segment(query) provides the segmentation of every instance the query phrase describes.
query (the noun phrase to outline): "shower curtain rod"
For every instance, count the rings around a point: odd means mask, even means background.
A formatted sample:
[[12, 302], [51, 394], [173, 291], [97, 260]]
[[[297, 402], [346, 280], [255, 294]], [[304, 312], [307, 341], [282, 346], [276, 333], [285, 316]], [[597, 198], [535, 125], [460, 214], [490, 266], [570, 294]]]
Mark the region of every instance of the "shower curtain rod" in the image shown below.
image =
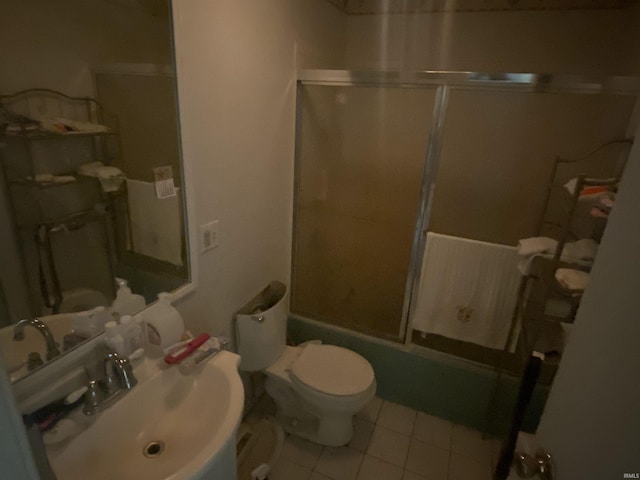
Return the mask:
[[346, 70], [309, 70], [298, 70], [298, 81], [304, 85], [351, 86], [394, 86], [412, 88], [444, 86], [470, 88], [487, 88], [533, 92], [554, 93], [558, 92], [596, 94], [627, 94], [636, 95], [640, 93], [640, 77], [622, 76], [603, 76], [541, 73], [509, 73], [487, 72], [445, 71], [368, 71]]

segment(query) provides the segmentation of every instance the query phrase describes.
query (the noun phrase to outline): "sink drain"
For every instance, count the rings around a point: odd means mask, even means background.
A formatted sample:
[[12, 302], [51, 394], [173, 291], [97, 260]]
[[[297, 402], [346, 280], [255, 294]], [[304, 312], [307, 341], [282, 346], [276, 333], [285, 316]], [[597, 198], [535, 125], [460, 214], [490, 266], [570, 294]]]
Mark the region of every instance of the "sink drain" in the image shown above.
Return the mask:
[[148, 444], [144, 447], [143, 452], [144, 456], [148, 458], [154, 458], [162, 454], [165, 448], [165, 443], [161, 441], [153, 441]]

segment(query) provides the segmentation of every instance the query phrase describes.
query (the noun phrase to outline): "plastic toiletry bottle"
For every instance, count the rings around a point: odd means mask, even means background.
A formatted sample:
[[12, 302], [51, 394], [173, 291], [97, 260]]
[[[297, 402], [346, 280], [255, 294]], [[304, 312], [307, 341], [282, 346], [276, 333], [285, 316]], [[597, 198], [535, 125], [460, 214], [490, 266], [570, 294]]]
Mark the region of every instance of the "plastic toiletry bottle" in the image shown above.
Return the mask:
[[146, 305], [145, 299], [142, 295], [134, 294], [128, 286], [126, 279], [116, 278], [116, 281], [118, 285], [118, 289], [116, 293], [116, 297], [111, 307], [111, 311], [113, 318], [117, 320], [123, 315], [133, 315], [142, 310]]
[[123, 315], [120, 319], [120, 328], [121, 334], [125, 343], [125, 347], [130, 354], [140, 349], [144, 349], [144, 332], [139, 319], [137, 321], [129, 315]]
[[72, 329], [73, 333], [81, 337], [90, 338], [100, 332], [103, 328], [99, 328], [90, 312], [92, 311], [83, 311], [75, 314], [72, 320]]
[[146, 344], [149, 352], [159, 355], [163, 355], [163, 350], [170, 345], [177, 343], [180, 339], [185, 329], [183, 320], [179, 312], [171, 305], [170, 298], [170, 294], [163, 292], [158, 295], [158, 301], [153, 305], [145, 310], [142, 315], [145, 324]]
[[123, 357], [128, 357], [130, 353], [126, 348], [124, 339], [121, 333], [121, 326], [114, 321], [110, 321], [105, 324], [105, 344], [119, 355]]
[[90, 315], [93, 319], [93, 323], [98, 331], [98, 332], [103, 331], [106, 323], [112, 319], [111, 315], [109, 311], [106, 307], [102, 306], [98, 306], [90, 311]]

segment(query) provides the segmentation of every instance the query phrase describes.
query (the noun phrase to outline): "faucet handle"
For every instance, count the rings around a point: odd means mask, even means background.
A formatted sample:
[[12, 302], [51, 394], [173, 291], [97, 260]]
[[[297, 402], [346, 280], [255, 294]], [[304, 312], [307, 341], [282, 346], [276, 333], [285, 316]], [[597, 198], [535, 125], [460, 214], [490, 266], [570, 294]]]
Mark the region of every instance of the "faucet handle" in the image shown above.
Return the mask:
[[117, 377], [114, 373], [109, 373], [111, 374], [106, 373], [104, 378], [102, 381], [103, 390], [104, 390], [107, 396], [109, 396], [114, 393], [120, 388], [118, 384], [119, 384]]
[[119, 378], [122, 388], [129, 390], [133, 388], [137, 384], [137, 380], [134, 375], [132, 366], [129, 360], [125, 358], [120, 359], [121, 370], [119, 370]]
[[97, 412], [98, 408], [103, 401], [105, 396], [103, 391], [96, 380], [90, 380], [89, 382], [87, 391], [84, 396], [85, 398], [85, 403], [83, 411], [86, 415], [92, 415]]
[[[117, 379], [120, 388], [128, 390], [132, 389], [137, 383], [137, 379], [135, 378], [131, 364], [126, 357], [122, 357], [115, 352], [110, 352], [104, 357], [105, 382], [108, 388], [112, 388], [114, 377]], [[111, 365], [111, 373], [109, 370], [109, 365]]]
[[229, 339], [223, 336], [219, 336], [218, 338], [217, 336], [219, 343], [219, 348], [220, 350], [224, 350], [231, 351], [231, 344]]
[[47, 350], [46, 357], [47, 360], [51, 360], [56, 357], [61, 355], [61, 352], [59, 348], [59, 343], [54, 341], [53, 345], [49, 348], [49, 346]]
[[554, 465], [552, 456], [544, 450], [541, 449], [536, 452], [536, 459], [539, 465], [538, 470], [541, 479], [546, 480], [556, 480]]

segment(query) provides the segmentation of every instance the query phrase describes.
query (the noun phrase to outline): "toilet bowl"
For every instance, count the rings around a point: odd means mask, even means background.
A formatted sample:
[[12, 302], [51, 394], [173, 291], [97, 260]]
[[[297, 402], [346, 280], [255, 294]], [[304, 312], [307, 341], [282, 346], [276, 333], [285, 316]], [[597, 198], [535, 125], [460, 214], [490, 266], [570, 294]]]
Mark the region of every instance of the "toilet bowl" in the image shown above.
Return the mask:
[[376, 384], [373, 370], [368, 361], [353, 351], [337, 346], [320, 344], [315, 342], [296, 347], [287, 346], [279, 359], [265, 370], [267, 377], [265, 388], [267, 392], [274, 400], [278, 408], [276, 419], [287, 432], [323, 445], [332, 446], [340, 446], [349, 443], [353, 434], [353, 416], [365, 406], [375, 394]]
[[348, 349], [313, 341], [294, 347], [286, 345], [286, 329], [287, 315], [286, 286], [280, 282], [272, 282], [241, 309], [236, 316], [236, 340], [241, 361], [238, 369], [250, 372], [261, 371], [266, 374], [265, 389], [275, 402], [277, 407], [276, 420], [287, 432], [323, 445], [340, 446], [349, 443], [353, 435], [353, 417], [375, 395], [376, 383], [373, 369], [365, 358]]

